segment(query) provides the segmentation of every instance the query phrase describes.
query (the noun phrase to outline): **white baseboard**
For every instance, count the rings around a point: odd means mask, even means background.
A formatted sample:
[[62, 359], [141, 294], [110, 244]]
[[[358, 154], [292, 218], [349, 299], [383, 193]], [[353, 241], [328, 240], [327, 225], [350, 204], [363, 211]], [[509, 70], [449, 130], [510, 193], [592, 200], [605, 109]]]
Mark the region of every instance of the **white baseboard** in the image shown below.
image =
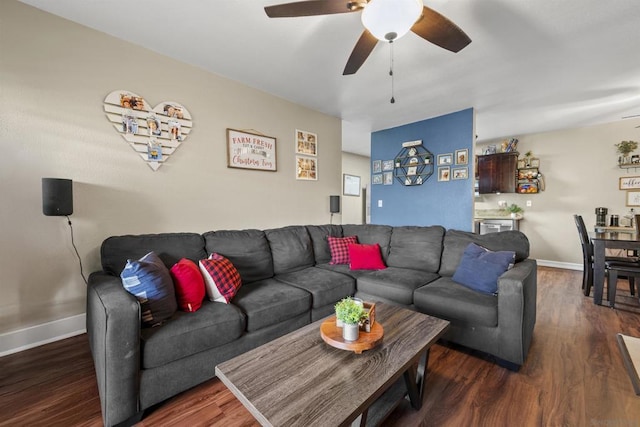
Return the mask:
[[580, 263], [570, 263], [554, 261], [537, 259], [537, 266], [541, 266], [564, 269], [583, 271], [583, 265]]
[[0, 334], [0, 357], [15, 353], [46, 344], [81, 334], [86, 332], [86, 313], [74, 316], [6, 333]]

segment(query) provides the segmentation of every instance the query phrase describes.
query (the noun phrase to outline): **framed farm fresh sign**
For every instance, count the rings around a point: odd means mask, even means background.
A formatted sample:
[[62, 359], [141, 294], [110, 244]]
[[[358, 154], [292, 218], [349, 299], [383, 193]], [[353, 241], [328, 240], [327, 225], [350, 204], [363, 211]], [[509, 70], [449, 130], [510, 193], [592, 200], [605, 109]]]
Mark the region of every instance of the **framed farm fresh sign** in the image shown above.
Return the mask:
[[233, 168], [252, 169], [256, 170], [273, 171], [277, 171], [276, 144], [276, 138], [256, 133], [231, 129], [227, 129], [227, 143], [228, 167]]

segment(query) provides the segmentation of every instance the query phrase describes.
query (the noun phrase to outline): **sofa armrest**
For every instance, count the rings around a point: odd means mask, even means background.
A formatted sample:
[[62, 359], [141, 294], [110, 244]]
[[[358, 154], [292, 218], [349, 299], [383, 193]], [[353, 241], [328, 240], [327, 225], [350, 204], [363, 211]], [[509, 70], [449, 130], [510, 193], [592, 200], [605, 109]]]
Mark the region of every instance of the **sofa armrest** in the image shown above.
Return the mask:
[[88, 282], [86, 326], [95, 367], [104, 423], [105, 426], [116, 425], [136, 415], [139, 407], [140, 332], [141, 319], [140, 306], [136, 298], [123, 288], [120, 278], [101, 272], [90, 274]]
[[498, 280], [498, 320], [500, 348], [499, 352], [507, 360], [520, 365], [524, 362], [529, 349], [536, 320], [537, 276], [537, 262], [533, 259], [527, 259], [518, 263], [514, 267], [503, 274]]

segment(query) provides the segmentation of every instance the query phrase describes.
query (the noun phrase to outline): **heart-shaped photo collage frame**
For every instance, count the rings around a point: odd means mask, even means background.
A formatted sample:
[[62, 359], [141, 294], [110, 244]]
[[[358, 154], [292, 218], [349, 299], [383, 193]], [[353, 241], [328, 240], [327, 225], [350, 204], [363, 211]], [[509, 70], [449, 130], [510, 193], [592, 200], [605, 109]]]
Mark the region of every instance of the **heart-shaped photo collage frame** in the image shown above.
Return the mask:
[[191, 116], [187, 109], [179, 103], [171, 101], [164, 101], [152, 108], [143, 97], [126, 90], [117, 90], [108, 94], [104, 101], [104, 110], [108, 119], [112, 124], [114, 128], [145, 162], [155, 171], [168, 159], [188, 136], [192, 128], [192, 121]]

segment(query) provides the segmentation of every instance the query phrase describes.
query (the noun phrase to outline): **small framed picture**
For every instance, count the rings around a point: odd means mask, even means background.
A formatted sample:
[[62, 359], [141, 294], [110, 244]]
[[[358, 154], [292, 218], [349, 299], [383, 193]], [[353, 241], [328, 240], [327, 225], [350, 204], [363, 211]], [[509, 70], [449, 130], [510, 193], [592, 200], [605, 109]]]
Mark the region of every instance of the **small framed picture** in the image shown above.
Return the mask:
[[468, 163], [468, 149], [461, 149], [455, 151], [455, 164], [458, 165], [467, 165]]
[[381, 174], [374, 174], [372, 177], [372, 184], [375, 185], [379, 185], [383, 184], [383, 175]]
[[317, 180], [317, 159], [308, 157], [300, 156], [296, 156], [296, 180]]
[[530, 160], [530, 166], [532, 167], [539, 168], [540, 164], [540, 162], [539, 158], [533, 158], [533, 156]]
[[301, 154], [309, 156], [317, 156], [317, 134], [306, 131], [296, 129], [296, 154]]
[[438, 181], [450, 181], [450, 169], [452, 169], [448, 166], [444, 166], [446, 167], [438, 167]]
[[392, 171], [394, 168], [394, 164], [393, 160], [386, 160], [382, 162], [382, 171]]
[[383, 175], [383, 184], [386, 185], [392, 185], [393, 183], [393, 173], [391, 172], [384, 172]]
[[459, 168], [453, 168], [452, 171], [452, 179], [455, 180], [463, 180], [468, 179], [468, 168], [466, 167], [461, 167]]
[[445, 154], [439, 154], [437, 157], [437, 165], [440, 166], [447, 165], [451, 165], [453, 162], [453, 155], [452, 153], [449, 153]]
[[347, 174], [343, 174], [343, 195], [348, 196], [360, 196], [360, 191], [361, 187], [360, 182], [360, 177], [358, 176]]
[[627, 194], [626, 201], [626, 206], [628, 206], [635, 207], [640, 206], [640, 191], [636, 190], [628, 190], [626, 196]]
[[381, 160], [374, 160], [372, 164], [372, 173], [380, 173], [382, 170], [382, 164]]

